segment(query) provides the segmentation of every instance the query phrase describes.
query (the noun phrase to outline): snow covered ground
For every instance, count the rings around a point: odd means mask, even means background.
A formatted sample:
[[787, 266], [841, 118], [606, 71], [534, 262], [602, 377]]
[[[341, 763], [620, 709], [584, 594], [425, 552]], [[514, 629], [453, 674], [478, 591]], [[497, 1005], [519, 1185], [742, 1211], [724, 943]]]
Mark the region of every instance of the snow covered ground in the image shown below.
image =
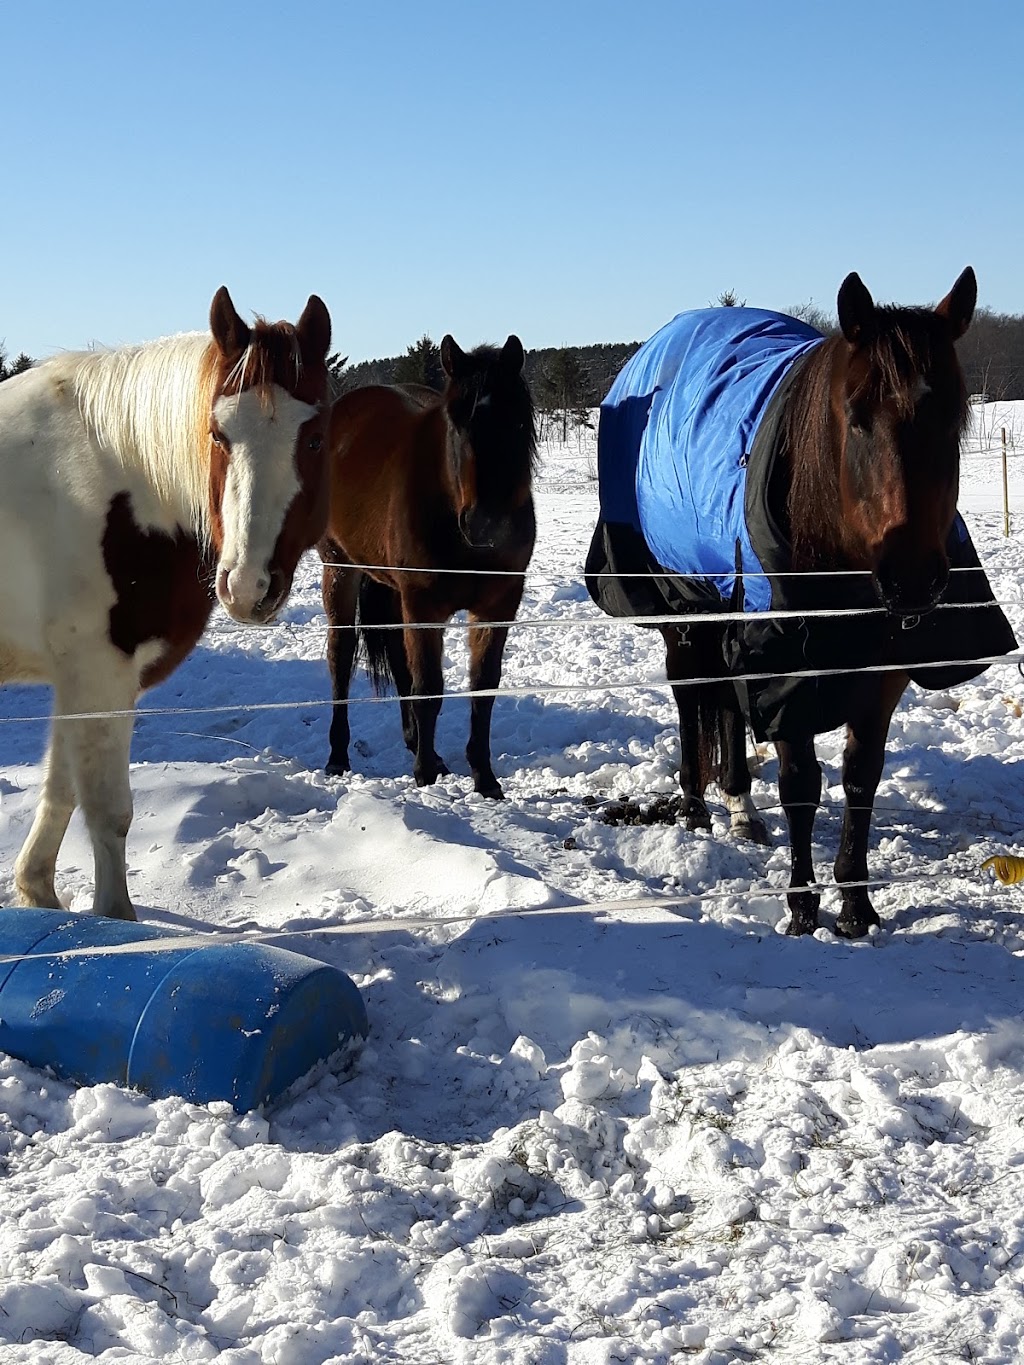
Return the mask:
[[[672, 792], [678, 743], [657, 638], [599, 616], [579, 578], [596, 508], [592, 438], [545, 446], [539, 491], [540, 538], [522, 615], [543, 622], [514, 632], [494, 722], [495, 764], [508, 800], [490, 804], [471, 793], [464, 760], [468, 704], [448, 701], [438, 745], [456, 771], [432, 790], [414, 788], [393, 702], [375, 703], [361, 679], [353, 712], [356, 774], [325, 778], [328, 679], [316, 564], [306, 560], [283, 624], [246, 633], [220, 615], [189, 662], [147, 699], [134, 739], [130, 886], [142, 919], [195, 929], [279, 929], [282, 943], [345, 968], [365, 993], [372, 1033], [351, 1071], [326, 1070], [266, 1114], [149, 1099], [108, 1086], [79, 1089], [0, 1057], [0, 1358], [5, 1362], [223, 1361], [223, 1365], [346, 1365], [374, 1361], [592, 1365], [614, 1361], [1012, 1362], [1024, 1357], [1024, 889], [999, 887], [978, 869], [986, 855], [1024, 849], [1024, 682], [1009, 665], [947, 695], [909, 692], [896, 716], [876, 811], [872, 872], [893, 882], [874, 895], [885, 929], [860, 943], [782, 936], [788, 862], [774, 757], [765, 753], [754, 793], [774, 837], [770, 851], [730, 840], [720, 805], [712, 837], [669, 826], [612, 827], [598, 820], [593, 799]], [[998, 595], [1024, 639], [1024, 405], [1013, 405], [1012, 537], [1003, 538], [1000, 456], [981, 452], [1000, 422], [990, 407], [968, 442], [962, 503]], [[41, 688], [0, 693], [0, 904], [39, 789], [46, 697]], [[815, 832], [823, 877], [835, 853], [841, 806], [839, 733], [819, 740], [828, 789]], [[77, 820], [64, 850], [57, 883], [71, 906], [89, 907], [92, 858]], [[449, 687], [465, 687], [463, 636], [449, 631]], [[592, 907], [667, 893], [688, 897], [677, 907]]]

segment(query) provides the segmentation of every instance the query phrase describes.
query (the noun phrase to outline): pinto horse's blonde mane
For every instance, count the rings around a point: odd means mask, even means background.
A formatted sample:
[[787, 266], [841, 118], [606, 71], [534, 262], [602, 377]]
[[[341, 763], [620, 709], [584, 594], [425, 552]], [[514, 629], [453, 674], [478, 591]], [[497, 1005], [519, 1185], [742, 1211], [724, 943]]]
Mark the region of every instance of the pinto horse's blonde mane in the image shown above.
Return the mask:
[[217, 349], [208, 333], [186, 333], [116, 350], [66, 354], [49, 363], [67, 371], [83, 421], [94, 440], [126, 467], [142, 470], [162, 505], [209, 544], [211, 534], [209, 497], [210, 452], [209, 423], [218, 359]]

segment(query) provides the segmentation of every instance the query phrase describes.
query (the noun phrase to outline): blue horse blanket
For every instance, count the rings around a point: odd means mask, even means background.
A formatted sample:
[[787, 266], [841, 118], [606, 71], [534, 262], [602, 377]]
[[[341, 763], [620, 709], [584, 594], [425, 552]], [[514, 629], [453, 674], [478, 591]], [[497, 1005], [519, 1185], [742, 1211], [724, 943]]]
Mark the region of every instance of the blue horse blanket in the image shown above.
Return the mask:
[[649, 339], [623, 367], [602, 405], [598, 442], [601, 509], [605, 521], [628, 524], [640, 532], [658, 563], [676, 574], [707, 576], [726, 601], [733, 595], [738, 555], [744, 574], [742, 602], [744, 610], [767, 610], [772, 589], [752, 543], [745, 513], [746, 478], [750, 452], [770, 399], [795, 362], [822, 343], [822, 334], [795, 318], [766, 310], [721, 307], [681, 313]]
[[[1015, 649], [1014, 634], [995, 600], [963, 520], [957, 516], [947, 547], [954, 574], [936, 611], [905, 621], [885, 613], [865, 578], [793, 574], [785, 523], [789, 463], [781, 458], [786, 405], [805, 358], [824, 341], [820, 333], [795, 318], [756, 309], [720, 308], [679, 314], [639, 349], [620, 372], [601, 407], [598, 454], [601, 513], [587, 558], [586, 582], [594, 601], [611, 616], [681, 617], [681, 634], [692, 643], [696, 673], [732, 679], [757, 738], [799, 738], [833, 728], [845, 721], [858, 686], [857, 669], [874, 666], [905, 670], [921, 687], [948, 687], [974, 676], [985, 668], [977, 660]], [[714, 616], [727, 607], [752, 615], [713, 626]], [[772, 608], [790, 610], [790, 616], [760, 615]], [[942, 607], [975, 607], [949, 615]], [[853, 607], [855, 616], [833, 614]]]

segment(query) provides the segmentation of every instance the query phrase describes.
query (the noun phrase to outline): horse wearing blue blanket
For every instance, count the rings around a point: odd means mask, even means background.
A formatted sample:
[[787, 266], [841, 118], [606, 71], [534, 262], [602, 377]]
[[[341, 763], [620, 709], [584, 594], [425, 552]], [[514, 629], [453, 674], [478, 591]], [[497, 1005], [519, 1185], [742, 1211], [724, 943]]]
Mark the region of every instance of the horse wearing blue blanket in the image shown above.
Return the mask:
[[835, 875], [843, 900], [835, 931], [854, 939], [879, 922], [866, 890], [869, 827], [891, 716], [908, 682], [944, 688], [979, 674], [986, 659], [1012, 650], [1016, 643], [957, 511], [960, 443], [968, 415], [966, 391], [954, 344], [971, 323], [978, 289], [969, 267], [935, 309], [877, 306], [857, 274], [848, 275], [838, 294], [839, 334], [828, 338], [794, 318], [751, 308], [721, 308], [682, 313], [642, 346], [620, 373], [601, 408], [598, 446], [601, 513], [587, 561], [588, 588], [608, 614], [658, 617], [680, 722], [682, 809], [689, 829], [711, 829], [703, 793], [714, 774], [726, 798], [734, 832], [767, 843], [767, 832], [751, 801], [744, 726], [778, 747], [780, 795], [791, 835], [790, 934], [810, 933], [819, 925], [810, 840], [822, 785], [813, 736], [841, 725], [848, 727], [843, 769], [846, 806]]

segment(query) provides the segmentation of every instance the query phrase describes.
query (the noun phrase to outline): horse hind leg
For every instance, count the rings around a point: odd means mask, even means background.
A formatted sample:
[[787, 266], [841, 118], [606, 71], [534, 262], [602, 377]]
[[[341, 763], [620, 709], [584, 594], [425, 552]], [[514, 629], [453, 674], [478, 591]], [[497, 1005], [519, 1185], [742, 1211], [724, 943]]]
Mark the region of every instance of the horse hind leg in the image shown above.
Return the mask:
[[[435, 628], [409, 628], [404, 631], [404, 646], [410, 677], [410, 706], [415, 725], [416, 748], [414, 758], [414, 776], [418, 786], [432, 785], [439, 776], [448, 775], [449, 770], [435, 750], [436, 723], [442, 705], [443, 679], [442, 659], [443, 651], [443, 625], [439, 622]], [[403, 617], [407, 623], [429, 620], [429, 605], [419, 599], [402, 598]]]
[[43, 785], [31, 828], [15, 863], [15, 889], [18, 903], [24, 906], [59, 908], [61, 904], [55, 889], [56, 860], [75, 805], [74, 793], [65, 741], [66, 727], [54, 720], [49, 740]]
[[[59, 766], [64, 774], [56, 778], [62, 802], [60, 820], [71, 789], [83, 814], [91, 840], [94, 857], [94, 914], [133, 921], [136, 916], [128, 894], [126, 868], [126, 839], [133, 815], [129, 776], [129, 757], [137, 683], [130, 663], [118, 661], [104, 679], [102, 664], [96, 664], [95, 677], [57, 683], [54, 727], [62, 733], [56, 741]], [[26, 866], [31, 866], [38, 847], [48, 859], [57, 825], [41, 826], [42, 840], [36, 847], [26, 846]], [[74, 718], [79, 713], [106, 713], [83, 719]]]
[[[717, 713], [712, 703], [712, 689], [707, 685], [670, 683], [678, 712], [680, 740], [680, 760], [679, 781], [682, 794], [682, 813], [687, 829], [711, 831], [711, 819], [703, 796], [714, 765]], [[699, 669], [700, 652], [676, 627], [663, 627], [662, 632], [666, 645], [666, 671], [669, 680], [682, 679]]]
[[720, 717], [721, 764], [719, 781], [730, 816], [730, 831], [736, 837], [749, 839], [762, 846], [769, 846], [770, 840], [766, 824], [758, 813], [751, 796], [751, 778], [746, 753], [746, 730], [744, 717], [732, 685], [727, 683], [728, 693], [724, 696]]
[[[403, 739], [408, 750], [415, 755], [418, 748], [418, 736], [415, 712], [409, 697], [412, 691], [412, 681], [407, 659], [403, 630], [391, 629], [382, 632], [384, 639], [383, 643], [390, 670], [399, 696]], [[447, 773], [447, 767], [438, 759], [439, 773]]]
[[357, 644], [356, 629], [356, 609], [361, 575], [356, 571], [337, 567], [343, 556], [342, 551], [331, 541], [324, 541], [319, 548], [324, 561], [322, 581], [322, 597], [328, 620], [327, 655], [332, 687], [332, 709], [329, 736], [330, 751], [326, 767], [327, 775], [339, 775], [349, 770], [349, 754], [350, 732], [348, 710], [348, 697]]
[[[406, 615], [401, 592], [367, 577], [361, 586], [359, 597], [360, 628], [367, 667], [377, 694], [381, 696], [391, 682], [399, 695], [403, 741], [413, 756], [419, 752], [418, 706], [412, 700], [415, 687], [411, 661], [419, 659], [420, 652], [415, 629], [407, 630], [402, 622], [415, 620], [416, 613]], [[434, 753], [435, 776], [448, 774], [448, 770], [440, 758]]]

